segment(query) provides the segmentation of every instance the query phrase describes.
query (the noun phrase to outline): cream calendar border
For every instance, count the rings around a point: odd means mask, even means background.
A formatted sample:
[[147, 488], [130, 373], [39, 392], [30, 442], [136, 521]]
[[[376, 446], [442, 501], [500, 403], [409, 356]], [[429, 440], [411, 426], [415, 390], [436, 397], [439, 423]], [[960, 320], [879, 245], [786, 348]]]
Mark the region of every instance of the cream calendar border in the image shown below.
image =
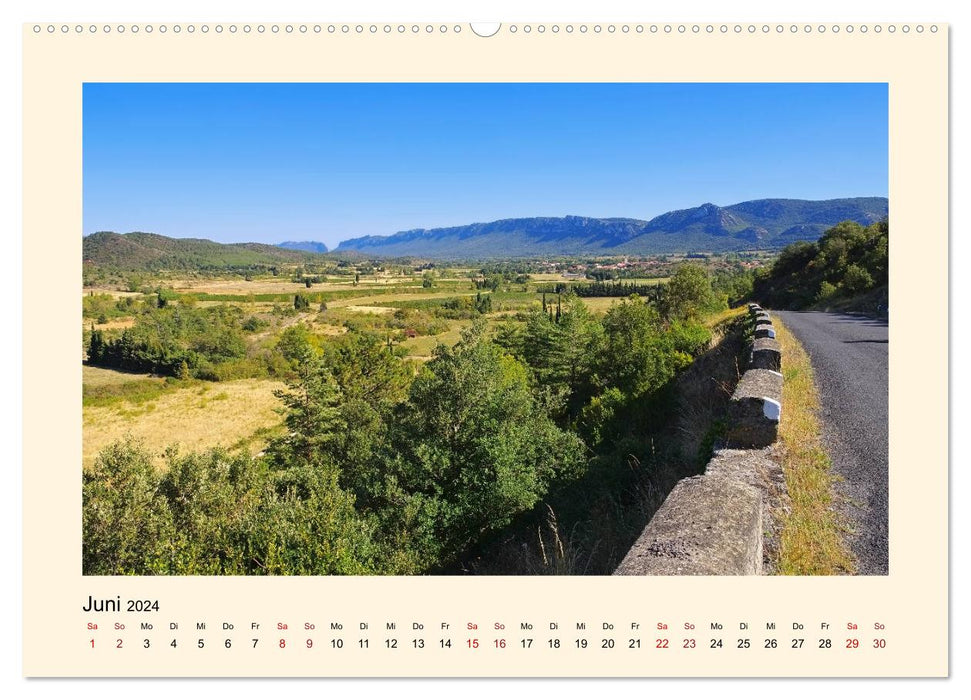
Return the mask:
[[[508, 24], [488, 39], [476, 35], [467, 24], [301, 24], [242, 23], [113, 25], [31, 24], [24, 25], [24, 367], [24, 675], [252, 675], [523, 676], [942, 675], [947, 673], [948, 457], [947, 367], [948, 281], [948, 27], [943, 24], [602, 24]], [[87, 81], [291, 81], [404, 81], [889, 82], [891, 203], [890, 450], [890, 576], [870, 578], [420, 578], [85, 578], [80, 575], [80, 503], [81, 407], [77, 356], [81, 242], [81, 85]], [[159, 598], [168, 610], [262, 619], [326, 609], [325, 601], [341, 601], [339, 609], [377, 619], [556, 619], [780, 619], [885, 620], [893, 642], [883, 654], [821, 656], [727, 657], [700, 668], [689, 658], [672, 656], [661, 668], [604, 658], [593, 666], [542, 654], [459, 660], [447, 667], [429, 666], [408, 655], [326, 669], [283, 658], [275, 662], [191, 660], [165, 669], [135, 658], [118, 668], [98, 667], [77, 643], [84, 635], [80, 607], [88, 594]]]

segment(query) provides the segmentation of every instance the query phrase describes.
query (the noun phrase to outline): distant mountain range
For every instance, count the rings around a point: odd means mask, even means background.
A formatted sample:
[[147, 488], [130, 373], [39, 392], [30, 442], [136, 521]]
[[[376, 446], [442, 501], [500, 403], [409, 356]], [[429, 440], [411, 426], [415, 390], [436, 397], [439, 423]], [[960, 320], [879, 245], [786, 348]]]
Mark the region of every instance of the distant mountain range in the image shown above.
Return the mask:
[[328, 253], [328, 247], [324, 243], [312, 241], [305, 241], [299, 242], [291, 241], [287, 241], [276, 245], [281, 248], [318, 253]]
[[[577, 216], [520, 218], [437, 229], [417, 229], [386, 236], [368, 236], [342, 241], [333, 252], [343, 257], [494, 258], [584, 255], [641, 255], [680, 252], [721, 252], [758, 249], [777, 249], [799, 240], [815, 241], [827, 228], [847, 219], [867, 225], [888, 216], [888, 198], [876, 197], [816, 201], [781, 199], [756, 200], [723, 207], [708, 203], [695, 208], [669, 212], [647, 221], [627, 218], [593, 218]], [[322, 242], [284, 242], [277, 246], [257, 243], [222, 244], [197, 238], [171, 238], [152, 233], [134, 232], [130, 233], [98, 232], [83, 238], [83, 257], [85, 264], [119, 269], [164, 270], [220, 269], [312, 261], [328, 249]]]
[[593, 218], [577, 216], [521, 218], [435, 229], [416, 229], [385, 236], [368, 236], [342, 241], [334, 252], [356, 251], [373, 256], [409, 256], [439, 258], [479, 258], [522, 257], [591, 254], [601, 255], [648, 254], [696, 251], [721, 252], [756, 249], [776, 249], [798, 240], [814, 241], [828, 228], [844, 220], [853, 220], [863, 224], [872, 223], [888, 216], [888, 198], [867, 197], [816, 201], [784, 199], [755, 200], [722, 207], [709, 203], [694, 208], [669, 212], [648, 221], [624, 218]]

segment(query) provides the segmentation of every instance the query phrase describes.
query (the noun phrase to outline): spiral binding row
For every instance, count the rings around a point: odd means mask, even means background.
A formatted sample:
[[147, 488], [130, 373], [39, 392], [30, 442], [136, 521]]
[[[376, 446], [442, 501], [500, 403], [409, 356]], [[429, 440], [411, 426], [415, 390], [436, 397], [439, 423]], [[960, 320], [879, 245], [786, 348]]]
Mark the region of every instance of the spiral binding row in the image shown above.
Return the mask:
[[[704, 24], [511, 24], [486, 33], [478, 31], [475, 25], [468, 25], [469, 33], [481, 37], [493, 36], [502, 31], [517, 35], [542, 34], [733, 34], [742, 35], [771, 34], [852, 34], [911, 33], [938, 32], [938, 25], [852, 24]], [[35, 24], [32, 29], [35, 34], [197, 34], [241, 34], [245, 35], [286, 34], [359, 34], [363, 35], [398, 34], [459, 34], [466, 30], [461, 24], [366, 24], [226, 24], [159, 24], [75, 25]]]

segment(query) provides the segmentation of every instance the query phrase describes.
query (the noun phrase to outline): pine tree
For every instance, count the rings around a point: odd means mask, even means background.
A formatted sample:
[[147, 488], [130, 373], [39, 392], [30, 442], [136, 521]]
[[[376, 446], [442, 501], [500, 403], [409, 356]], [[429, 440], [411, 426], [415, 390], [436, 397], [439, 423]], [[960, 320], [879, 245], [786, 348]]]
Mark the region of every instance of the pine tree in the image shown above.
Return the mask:
[[298, 456], [307, 461], [318, 459], [331, 446], [338, 441], [345, 427], [341, 419], [339, 408], [341, 393], [331, 373], [320, 358], [308, 348], [303, 348], [295, 365], [296, 377], [287, 381], [287, 389], [273, 392], [289, 410], [285, 420], [288, 431], [287, 435], [272, 442], [273, 451], [285, 459], [287, 453]]

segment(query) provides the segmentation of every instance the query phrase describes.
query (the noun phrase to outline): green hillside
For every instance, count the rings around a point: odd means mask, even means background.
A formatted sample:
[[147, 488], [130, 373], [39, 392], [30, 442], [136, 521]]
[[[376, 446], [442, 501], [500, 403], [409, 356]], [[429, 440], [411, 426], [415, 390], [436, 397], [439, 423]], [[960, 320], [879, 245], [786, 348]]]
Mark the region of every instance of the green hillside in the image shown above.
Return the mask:
[[282, 263], [298, 263], [318, 260], [322, 257], [316, 253], [256, 243], [244, 243], [222, 244], [208, 240], [191, 238], [171, 238], [153, 233], [133, 232], [125, 234], [110, 232], [98, 232], [85, 237], [83, 241], [83, 258], [85, 265], [126, 270], [161, 271], [194, 270], [214, 270], [267, 267]]

